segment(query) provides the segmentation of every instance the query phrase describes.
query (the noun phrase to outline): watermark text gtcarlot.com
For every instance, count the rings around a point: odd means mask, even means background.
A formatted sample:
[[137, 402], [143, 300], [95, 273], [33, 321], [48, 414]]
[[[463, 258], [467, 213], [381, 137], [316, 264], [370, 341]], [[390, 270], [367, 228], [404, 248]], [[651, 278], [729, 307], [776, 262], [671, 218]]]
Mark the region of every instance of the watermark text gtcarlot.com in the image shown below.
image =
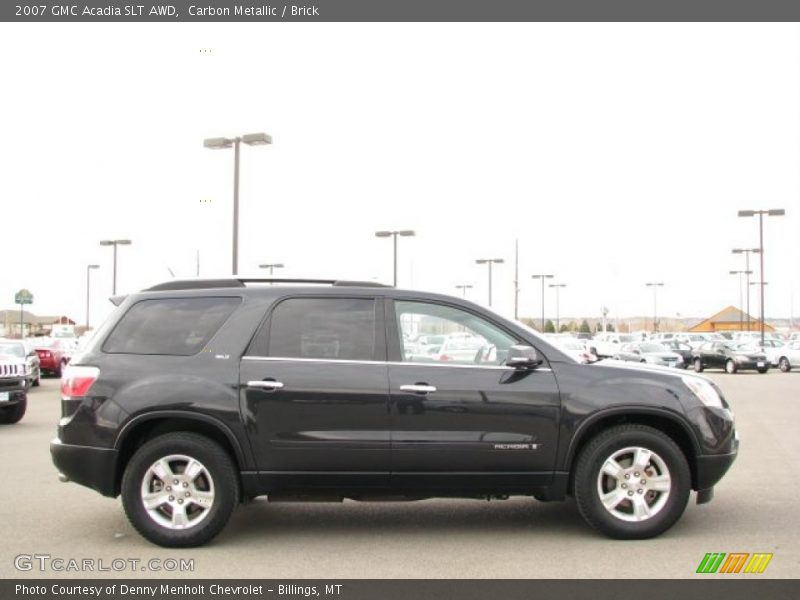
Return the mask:
[[157, 572], [194, 572], [194, 559], [178, 558], [154, 558], [150, 559], [130, 558], [86, 558], [60, 557], [47, 554], [19, 554], [14, 559], [14, 566], [18, 571], [59, 572], [140, 572], [144, 571]]

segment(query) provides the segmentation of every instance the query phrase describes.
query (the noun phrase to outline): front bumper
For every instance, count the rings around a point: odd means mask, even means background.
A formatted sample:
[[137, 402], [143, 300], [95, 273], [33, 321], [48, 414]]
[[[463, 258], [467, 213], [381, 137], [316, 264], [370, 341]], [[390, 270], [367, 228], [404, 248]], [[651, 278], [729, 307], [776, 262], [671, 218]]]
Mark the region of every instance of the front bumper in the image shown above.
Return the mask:
[[50, 442], [50, 449], [53, 462], [59, 472], [59, 478], [70, 481], [92, 488], [105, 496], [116, 497], [118, 493], [116, 482], [116, 473], [118, 454], [117, 450], [112, 449], [66, 444], [62, 443], [60, 439], [56, 438]]
[[719, 482], [729, 469], [738, 455], [739, 443], [738, 437], [733, 444], [733, 451], [729, 453], [717, 455], [701, 455], [696, 457], [696, 474], [695, 489], [701, 493], [712, 489]]

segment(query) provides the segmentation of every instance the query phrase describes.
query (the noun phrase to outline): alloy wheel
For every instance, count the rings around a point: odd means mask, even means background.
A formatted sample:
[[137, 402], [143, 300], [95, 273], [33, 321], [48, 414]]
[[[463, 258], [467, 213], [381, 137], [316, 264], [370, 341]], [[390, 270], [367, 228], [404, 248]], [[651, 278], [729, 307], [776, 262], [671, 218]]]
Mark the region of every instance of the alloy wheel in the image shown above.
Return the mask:
[[621, 520], [631, 522], [640, 522], [650, 519], [661, 511], [667, 502], [672, 486], [671, 476], [665, 461], [656, 453], [644, 447], [632, 446], [616, 451], [606, 459], [597, 477], [597, 490], [601, 503], [610, 514]]
[[176, 530], [186, 529], [196, 526], [207, 517], [214, 503], [215, 492], [213, 480], [207, 468], [199, 461], [189, 456], [176, 454], [163, 457], [151, 465], [146, 471], [141, 483], [141, 498], [143, 505], [151, 519], [165, 528]]

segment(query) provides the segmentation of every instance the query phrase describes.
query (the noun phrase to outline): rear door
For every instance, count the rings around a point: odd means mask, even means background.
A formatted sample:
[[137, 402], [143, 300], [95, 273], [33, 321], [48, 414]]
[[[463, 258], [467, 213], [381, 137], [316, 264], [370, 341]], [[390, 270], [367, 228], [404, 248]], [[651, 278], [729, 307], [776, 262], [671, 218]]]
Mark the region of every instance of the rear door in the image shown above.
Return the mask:
[[253, 426], [250, 437], [258, 467], [269, 489], [331, 485], [337, 487], [386, 485], [390, 468], [390, 440], [388, 406], [388, 382], [382, 302], [367, 296], [297, 296], [279, 300], [257, 333], [241, 363], [240, 378], [243, 408]]

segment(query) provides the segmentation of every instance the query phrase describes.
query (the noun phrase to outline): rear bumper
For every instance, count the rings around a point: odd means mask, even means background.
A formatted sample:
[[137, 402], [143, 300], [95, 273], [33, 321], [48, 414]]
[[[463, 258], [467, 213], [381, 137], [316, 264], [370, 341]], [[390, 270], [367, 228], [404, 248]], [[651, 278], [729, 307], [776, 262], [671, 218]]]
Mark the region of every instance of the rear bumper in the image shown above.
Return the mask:
[[105, 496], [114, 497], [119, 494], [116, 488], [116, 470], [118, 455], [117, 450], [111, 449], [65, 444], [55, 437], [50, 444], [50, 449], [53, 462], [60, 474], [70, 481], [92, 488]]

